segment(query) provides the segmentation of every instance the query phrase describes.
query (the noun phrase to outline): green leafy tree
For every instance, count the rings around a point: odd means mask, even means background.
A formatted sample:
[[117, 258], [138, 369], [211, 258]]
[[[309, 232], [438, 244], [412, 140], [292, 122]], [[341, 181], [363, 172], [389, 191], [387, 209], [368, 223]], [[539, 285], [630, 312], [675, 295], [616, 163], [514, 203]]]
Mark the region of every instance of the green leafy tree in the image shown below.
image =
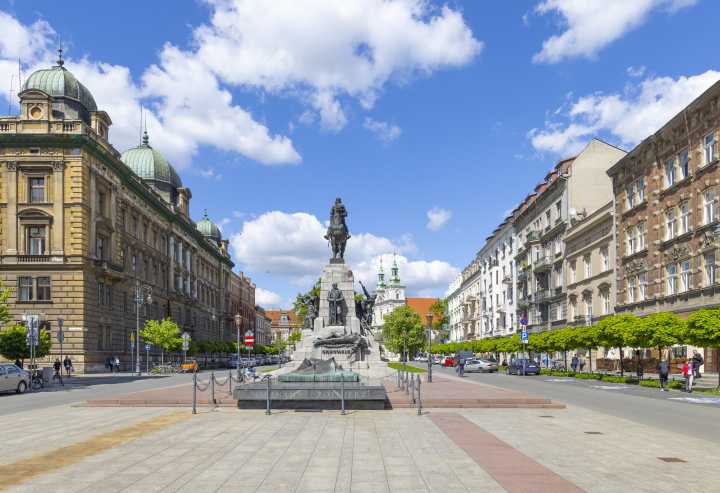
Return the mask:
[[13, 306], [10, 304], [6, 302], [10, 296], [12, 292], [12, 288], [3, 283], [3, 280], [0, 276], [0, 324], [5, 325], [11, 325], [13, 320], [9, 310]]
[[169, 318], [166, 318], [160, 321], [156, 320], [148, 320], [143, 328], [140, 332], [140, 336], [151, 344], [159, 345], [163, 348], [162, 361], [164, 364], [164, 352], [173, 352], [173, 350], [181, 339], [177, 337], [180, 331], [176, 323]]
[[198, 343], [194, 342], [190, 342], [189, 345], [188, 349], [185, 354], [189, 357], [194, 357], [198, 352]]
[[[716, 355], [720, 348], [720, 307], [708, 309], [703, 309], [699, 310], [690, 316], [684, 329], [681, 334], [681, 339], [686, 343], [699, 347], [709, 347], [716, 348]], [[720, 386], [720, 373], [719, 376], [718, 386]]]
[[637, 348], [657, 348], [661, 354], [663, 350], [679, 343], [681, 339], [687, 322], [681, 319], [677, 315], [667, 312], [658, 313], [652, 314], [643, 319], [638, 319], [636, 324], [633, 325], [633, 330], [629, 335], [627, 342], [629, 346]]
[[598, 331], [597, 327], [593, 326], [585, 326], [575, 329], [575, 334], [574, 334], [576, 346], [577, 348], [581, 348], [589, 351], [589, 359], [588, 364], [592, 374], [592, 350], [597, 348], [599, 346]]
[[[31, 357], [30, 346], [26, 345], [25, 327], [16, 325], [0, 332], [0, 356], [11, 361], [18, 359], [23, 361]], [[50, 354], [52, 343], [45, 329], [40, 329], [40, 345], [36, 347], [35, 352], [36, 358], [43, 358]]]
[[288, 341], [291, 344], [293, 344], [301, 340], [301, 333], [297, 332], [294, 332], [289, 336]]
[[[299, 293], [298, 293], [294, 302], [292, 310], [297, 316], [297, 326], [301, 329], [305, 327], [305, 323], [306, 309], [303, 301], [305, 294]], [[320, 296], [321, 288], [321, 278], [318, 278], [318, 280], [310, 290], [306, 294]]]
[[384, 318], [383, 329], [383, 335], [386, 345], [396, 348], [396, 352], [402, 353], [403, 343], [402, 331], [407, 331], [406, 344], [406, 350], [408, 354], [416, 354], [419, 347], [425, 346], [427, 342], [426, 329], [425, 323], [420, 316], [410, 307], [406, 305], [398, 306]]
[[436, 335], [435, 340], [440, 341], [448, 340], [449, 334], [449, 318], [445, 315], [449, 311], [448, 299], [438, 299], [428, 308], [433, 315], [433, 321], [432, 326]]
[[[284, 353], [286, 349], [287, 345], [286, 341], [285, 340], [281, 340], [278, 349], [278, 345], [277, 341], [273, 344], [266, 346], [267, 352], [266, 354], [272, 355], [276, 355]], [[279, 353], [278, 351], [279, 348]]]
[[596, 326], [598, 333], [598, 343], [606, 348], [618, 348], [620, 356], [620, 361], [621, 375], [624, 375], [624, 362], [623, 347], [628, 346], [628, 341], [632, 336], [632, 334], [639, 319], [633, 315], [617, 315], [604, 318]]

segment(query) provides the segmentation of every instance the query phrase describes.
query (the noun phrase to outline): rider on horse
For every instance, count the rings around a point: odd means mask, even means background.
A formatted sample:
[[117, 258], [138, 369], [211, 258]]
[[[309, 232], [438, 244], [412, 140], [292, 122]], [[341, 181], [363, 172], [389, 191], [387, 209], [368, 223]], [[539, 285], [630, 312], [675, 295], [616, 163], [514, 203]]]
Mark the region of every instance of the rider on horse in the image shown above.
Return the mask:
[[347, 214], [345, 207], [342, 203], [340, 198], [336, 198], [335, 205], [331, 208], [330, 223], [327, 230], [327, 234], [323, 237], [331, 243], [334, 258], [338, 256], [343, 259], [346, 242], [350, 237], [345, 221]]

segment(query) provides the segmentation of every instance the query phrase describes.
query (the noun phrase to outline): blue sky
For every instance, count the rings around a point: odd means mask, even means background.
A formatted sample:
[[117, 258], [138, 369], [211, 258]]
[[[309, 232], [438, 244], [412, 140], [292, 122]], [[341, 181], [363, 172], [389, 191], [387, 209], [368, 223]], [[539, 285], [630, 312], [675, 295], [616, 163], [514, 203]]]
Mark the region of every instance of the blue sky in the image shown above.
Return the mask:
[[371, 287], [381, 258], [390, 263], [395, 250], [409, 296], [443, 296], [451, 279], [470, 261], [507, 212], [518, 204], [558, 159], [575, 154], [594, 136], [628, 150], [720, 78], [712, 37], [720, 3], [709, 0], [539, 0], [514, 2], [391, 0], [275, 0], [178, 0], [167, 2], [36, 3], [0, 1], [0, 112], [7, 113], [11, 74], [17, 74], [18, 53], [24, 65], [23, 76], [54, 63], [57, 36], [62, 36], [66, 66], [86, 85], [114, 121], [109, 140], [121, 151], [139, 143], [140, 104], [147, 108], [150, 143], [173, 163], [193, 194], [191, 213], [199, 221], [205, 208], [231, 242], [234, 261], [258, 286], [258, 299], [266, 308], [286, 306], [296, 292], [309, 288], [331, 253], [321, 235], [335, 196], [346, 204], [351, 235], [346, 257], [358, 278]]

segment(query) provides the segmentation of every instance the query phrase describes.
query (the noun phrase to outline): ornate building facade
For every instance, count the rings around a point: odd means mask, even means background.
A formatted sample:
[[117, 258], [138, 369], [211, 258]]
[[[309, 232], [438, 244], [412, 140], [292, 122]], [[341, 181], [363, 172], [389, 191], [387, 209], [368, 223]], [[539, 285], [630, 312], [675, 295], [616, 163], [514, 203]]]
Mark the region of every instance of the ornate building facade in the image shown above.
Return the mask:
[[[195, 225], [190, 216], [191, 191], [183, 186], [179, 174], [151, 145], [146, 131], [142, 144], [121, 154], [110, 143], [111, 116], [98, 108], [92, 95], [64, 66], [61, 57], [57, 66], [31, 74], [22, 88], [20, 116], [0, 117], [0, 259], [0, 275], [13, 290], [11, 313], [19, 324], [23, 315], [37, 314], [42, 325], [55, 340], [59, 317], [65, 321], [63, 353], [72, 359], [77, 372], [103, 372], [109, 355], [119, 356], [123, 369], [131, 368], [131, 334], [135, 332], [138, 308], [141, 328], [148, 319], [169, 317], [194, 339], [230, 339], [230, 274], [233, 263], [217, 227], [206, 217]], [[147, 289], [136, 303], [134, 288], [147, 285], [152, 291], [152, 303], [147, 302]], [[48, 360], [54, 360], [60, 353], [57, 341]]]

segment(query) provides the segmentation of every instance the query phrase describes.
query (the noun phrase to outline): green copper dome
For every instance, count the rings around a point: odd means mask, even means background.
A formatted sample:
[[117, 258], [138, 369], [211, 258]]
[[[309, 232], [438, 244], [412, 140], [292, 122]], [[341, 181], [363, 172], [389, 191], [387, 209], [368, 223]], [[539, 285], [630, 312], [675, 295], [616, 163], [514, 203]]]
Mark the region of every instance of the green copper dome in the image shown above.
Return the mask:
[[23, 90], [32, 89], [40, 90], [57, 99], [63, 97], [72, 99], [79, 102], [89, 111], [96, 111], [97, 107], [96, 103], [91, 93], [83, 84], [78, 81], [72, 73], [60, 66], [49, 69], [40, 70], [33, 73], [25, 82], [23, 86]]
[[206, 238], [214, 240], [219, 247], [222, 238], [221, 233], [218, 227], [211, 221], [207, 217], [207, 213], [205, 210], [205, 214], [203, 219], [196, 223], [196, 227], [199, 232], [203, 234]]
[[160, 153], [148, 145], [149, 139], [146, 130], [143, 135], [143, 144], [135, 148], [129, 149], [122, 153], [121, 160], [129, 167], [140, 177], [147, 181], [165, 200], [177, 205], [178, 193], [177, 189], [182, 188], [182, 183], [178, 173], [170, 163]]

